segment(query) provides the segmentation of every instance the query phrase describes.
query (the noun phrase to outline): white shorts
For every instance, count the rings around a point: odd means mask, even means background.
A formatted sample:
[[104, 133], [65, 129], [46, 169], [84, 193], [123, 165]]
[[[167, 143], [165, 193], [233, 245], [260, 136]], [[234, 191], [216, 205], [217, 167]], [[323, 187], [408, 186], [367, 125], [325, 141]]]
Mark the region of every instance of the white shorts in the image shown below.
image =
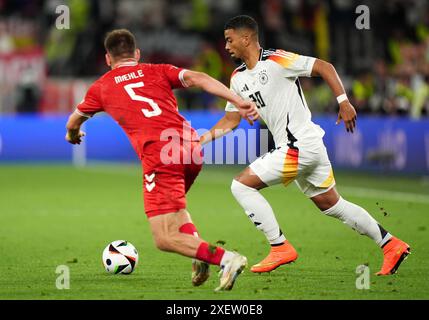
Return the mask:
[[331, 164], [328, 157], [326, 149], [322, 142], [310, 147], [290, 148], [286, 144], [278, 147], [263, 155], [250, 164], [250, 168], [263, 182], [269, 186], [281, 183], [287, 186], [290, 182], [295, 181], [299, 188], [306, 196], [310, 198], [323, 193], [335, 186], [335, 181]]

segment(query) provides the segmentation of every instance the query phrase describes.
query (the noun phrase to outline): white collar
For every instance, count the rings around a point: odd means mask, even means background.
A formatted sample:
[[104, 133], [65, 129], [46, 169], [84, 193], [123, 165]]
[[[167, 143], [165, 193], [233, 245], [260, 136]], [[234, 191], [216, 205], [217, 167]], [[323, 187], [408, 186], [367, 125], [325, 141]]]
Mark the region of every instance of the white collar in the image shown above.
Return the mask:
[[133, 59], [129, 59], [128, 61], [124, 61], [115, 65], [114, 69], [121, 67], [130, 66], [136, 66], [138, 64], [137, 60]]

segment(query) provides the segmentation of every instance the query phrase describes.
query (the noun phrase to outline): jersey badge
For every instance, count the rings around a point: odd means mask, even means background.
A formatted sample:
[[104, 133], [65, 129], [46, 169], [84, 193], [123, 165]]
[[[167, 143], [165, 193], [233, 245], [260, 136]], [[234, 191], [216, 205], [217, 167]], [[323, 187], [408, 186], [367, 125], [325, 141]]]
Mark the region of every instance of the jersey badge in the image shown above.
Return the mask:
[[265, 85], [268, 81], [268, 74], [267, 76], [266, 70], [264, 70], [259, 73], [259, 82], [263, 85]]

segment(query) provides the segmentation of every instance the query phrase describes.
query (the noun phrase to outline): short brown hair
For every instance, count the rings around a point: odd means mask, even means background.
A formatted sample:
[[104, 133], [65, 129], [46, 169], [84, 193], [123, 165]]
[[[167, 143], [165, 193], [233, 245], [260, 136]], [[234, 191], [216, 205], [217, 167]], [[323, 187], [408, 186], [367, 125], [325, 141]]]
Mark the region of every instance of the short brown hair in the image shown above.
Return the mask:
[[134, 36], [129, 30], [125, 29], [117, 29], [107, 33], [105, 38], [104, 45], [107, 52], [114, 58], [122, 58], [133, 57], [136, 49], [136, 41]]

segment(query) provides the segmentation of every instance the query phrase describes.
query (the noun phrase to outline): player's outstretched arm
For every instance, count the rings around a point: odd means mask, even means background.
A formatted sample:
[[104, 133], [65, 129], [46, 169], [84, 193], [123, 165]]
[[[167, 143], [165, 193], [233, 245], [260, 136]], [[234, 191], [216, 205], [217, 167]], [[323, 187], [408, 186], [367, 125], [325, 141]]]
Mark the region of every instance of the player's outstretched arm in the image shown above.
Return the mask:
[[342, 82], [337, 73], [333, 65], [325, 61], [317, 58], [314, 64], [311, 75], [314, 76], [321, 76], [327, 83], [330, 87], [335, 96], [339, 104], [339, 111], [338, 118], [336, 124], [340, 123], [342, 119], [346, 125], [346, 130], [352, 132], [356, 126], [356, 120], [357, 118], [355, 109], [352, 105], [347, 98]]
[[207, 132], [202, 135], [200, 139], [201, 144], [203, 145], [207, 143], [223, 136], [235, 129], [239, 124], [241, 120], [241, 116], [240, 116], [239, 112], [229, 112], [227, 111], [223, 117]]
[[81, 131], [80, 130], [81, 125], [89, 118], [78, 114], [77, 112], [73, 112], [69, 117], [66, 127], [67, 130], [65, 138], [69, 143], [74, 144], [79, 144], [81, 143], [81, 139], [84, 135], [85, 137], [85, 132]]
[[249, 124], [253, 125], [253, 120], [255, 120], [259, 117], [254, 102], [244, 100], [226, 87], [226, 86], [217, 80], [204, 73], [188, 70], [184, 73], [183, 78], [184, 80], [189, 87], [199, 87], [207, 92], [229, 101], [237, 107], [241, 116], [242, 117], [249, 122]]

